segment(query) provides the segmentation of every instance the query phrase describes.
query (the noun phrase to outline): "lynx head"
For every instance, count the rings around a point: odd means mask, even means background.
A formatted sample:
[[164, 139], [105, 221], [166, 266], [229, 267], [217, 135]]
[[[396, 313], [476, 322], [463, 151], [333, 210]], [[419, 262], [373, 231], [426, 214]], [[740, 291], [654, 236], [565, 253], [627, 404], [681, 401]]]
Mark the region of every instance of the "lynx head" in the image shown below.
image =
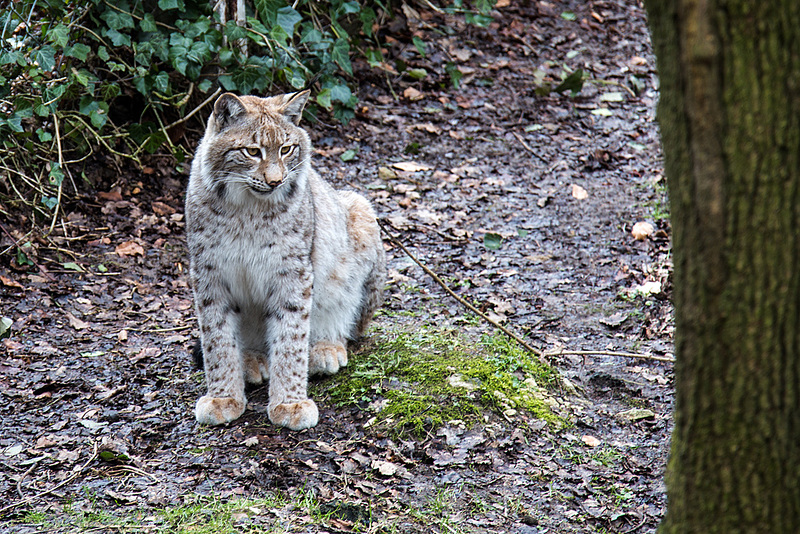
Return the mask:
[[250, 198], [278, 200], [291, 192], [307, 175], [311, 151], [310, 140], [305, 130], [298, 126], [309, 95], [307, 91], [264, 98], [252, 96], [238, 97], [230, 93], [223, 94], [217, 99], [195, 159], [197, 166], [193, 171], [212, 190], [221, 198], [232, 200]]

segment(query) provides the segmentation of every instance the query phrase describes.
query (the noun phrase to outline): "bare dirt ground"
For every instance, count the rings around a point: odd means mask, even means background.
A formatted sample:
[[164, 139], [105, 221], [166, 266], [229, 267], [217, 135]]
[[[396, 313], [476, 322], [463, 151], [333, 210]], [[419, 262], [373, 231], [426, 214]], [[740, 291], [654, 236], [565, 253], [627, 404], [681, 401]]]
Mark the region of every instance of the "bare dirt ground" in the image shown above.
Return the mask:
[[[669, 238], [655, 108], [658, 84], [642, 6], [634, 0], [523, 2], [497, 8], [489, 28], [467, 26], [436, 13], [406, 13], [406, 23], [395, 28], [390, 56], [407, 64], [406, 74], [357, 69], [361, 103], [350, 125], [308, 124], [317, 149], [315, 164], [337, 187], [352, 188], [370, 196], [380, 216], [412, 251], [465, 298], [549, 354], [546, 359], [578, 388], [578, 393], [555, 392], [553, 404], [570, 424], [557, 429], [525, 413], [486, 413], [481, 424], [466, 426], [456, 421], [415, 434], [370, 424], [379, 395], [354, 405], [338, 405], [328, 394], [329, 379], [316, 382], [312, 389], [321, 410], [320, 426], [300, 433], [272, 427], [265, 414], [266, 390], [250, 392], [251, 409], [230, 426], [201, 428], [193, 418], [194, 401], [203, 393], [202, 373], [193, 367], [190, 350], [197, 333], [187, 280], [182, 205], [187, 173], [168, 157], [154, 156], [142, 172], [116, 167], [111, 159], [86, 169], [97, 188], [71, 204], [61, 237], [37, 240], [25, 252], [35, 265], [19, 265], [10, 235], [0, 236], [0, 312], [15, 322], [0, 347], [0, 532], [351, 532], [653, 532], [665, 510], [664, 475], [673, 402], [671, 363], [606, 355], [601, 352], [624, 351], [669, 358], [672, 351]], [[377, 338], [399, 331], [427, 331], [477, 341], [492, 329], [453, 300], [401, 251], [387, 241], [389, 280], [386, 303], [367, 342], [356, 348], [352, 361], [367, 357]], [[245, 502], [224, 518], [224, 527], [200, 527], [219, 502]], [[579, 68], [587, 78], [578, 93], [545, 91]], [[630, 235], [637, 221], [651, 221], [657, 232], [640, 242]], [[464, 73], [456, 90], [444, 73], [448, 62]], [[19, 221], [3, 222], [16, 240], [26, 231]], [[428, 43], [424, 58], [410, 40], [415, 31]], [[408, 75], [410, 69], [427, 69], [422, 80]]]

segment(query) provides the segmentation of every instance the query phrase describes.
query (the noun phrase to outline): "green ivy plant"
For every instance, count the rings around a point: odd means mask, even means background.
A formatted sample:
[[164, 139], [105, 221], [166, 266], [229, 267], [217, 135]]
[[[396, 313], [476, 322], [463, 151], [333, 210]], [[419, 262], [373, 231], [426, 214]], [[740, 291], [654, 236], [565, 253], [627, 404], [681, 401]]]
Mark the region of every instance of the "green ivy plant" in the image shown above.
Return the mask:
[[[326, 3], [312, 0], [252, 0], [243, 25], [231, 20], [222, 25], [209, 0], [92, 0], [77, 2], [61, 0], [14, 0], [0, 14], [0, 195], [33, 207], [36, 214], [55, 224], [65, 184], [77, 191], [80, 178], [70, 170], [99, 150], [113, 159], [137, 158], [167, 145], [180, 163], [185, 151], [169, 134], [223, 90], [246, 94], [301, 89], [316, 81], [315, 107], [327, 109], [338, 121], [347, 122], [353, 117], [357, 98], [348, 84], [353, 74], [351, 57], [358, 53], [374, 66], [382, 61], [381, 44], [374, 30], [391, 17], [394, 9], [388, 0], [332, 0]], [[463, 14], [468, 22], [485, 26], [494, 0], [477, 0], [467, 7], [462, 0], [455, 0], [443, 10]], [[424, 54], [425, 43], [415, 37], [414, 45]]]

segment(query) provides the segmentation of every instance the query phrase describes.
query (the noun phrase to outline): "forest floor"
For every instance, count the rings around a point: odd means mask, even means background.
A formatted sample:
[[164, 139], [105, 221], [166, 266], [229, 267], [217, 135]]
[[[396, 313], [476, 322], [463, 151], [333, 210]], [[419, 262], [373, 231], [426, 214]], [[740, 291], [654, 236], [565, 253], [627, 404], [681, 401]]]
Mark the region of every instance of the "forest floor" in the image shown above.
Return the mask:
[[[361, 82], [357, 117], [348, 125], [306, 124], [316, 145], [315, 166], [335, 185], [369, 195], [387, 228], [459, 295], [539, 349], [553, 371], [458, 303], [391, 241], [386, 238], [389, 274], [385, 304], [343, 374], [313, 382], [310, 393], [320, 407], [320, 425], [300, 433], [277, 428], [266, 420], [266, 388], [249, 391], [249, 408], [241, 419], [221, 427], [198, 426], [192, 413], [196, 399], [204, 393], [203, 373], [193, 367], [190, 351], [197, 334], [189, 286], [182, 209], [188, 166], [154, 155], [141, 171], [100, 160], [84, 171], [97, 188], [69, 204], [63, 226], [47, 239], [34, 239], [20, 259], [9, 235], [0, 236], [0, 314], [14, 321], [0, 349], [0, 532], [334, 532], [653, 533], [666, 508], [664, 480], [673, 401], [671, 362], [609, 355], [621, 351], [670, 360], [672, 353], [670, 234], [655, 109], [658, 83], [642, 5], [631, 0], [500, 2], [490, 27], [480, 29], [437, 14], [406, 11], [405, 25], [395, 27], [391, 56], [408, 66], [404, 74], [355, 68]], [[577, 91], [554, 91], [566, 74], [581, 69], [586, 78]], [[641, 241], [631, 236], [638, 221], [650, 221], [656, 231]], [[464, 75], [455, 89], [445, 71], [450, 62]], [[18, 221], [4, 221], [15, 240], [27, 230]], [[424, 57], [411, 41], [414, 33], [427, 43]]]

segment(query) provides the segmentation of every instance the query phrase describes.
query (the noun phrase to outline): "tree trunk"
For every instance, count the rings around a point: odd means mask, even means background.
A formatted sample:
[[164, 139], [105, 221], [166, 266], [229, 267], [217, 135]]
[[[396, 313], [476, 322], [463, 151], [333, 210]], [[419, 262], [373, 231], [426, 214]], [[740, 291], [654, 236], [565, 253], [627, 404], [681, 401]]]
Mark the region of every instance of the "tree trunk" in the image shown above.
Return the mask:
[[800, 533], [800, 2], [793, 0], [646, 0], [661, 85], [659, 115], [671, 203], [674, 258], [675, 350], [675, 424], [667, 473], [668, 509], [660, 533]]

